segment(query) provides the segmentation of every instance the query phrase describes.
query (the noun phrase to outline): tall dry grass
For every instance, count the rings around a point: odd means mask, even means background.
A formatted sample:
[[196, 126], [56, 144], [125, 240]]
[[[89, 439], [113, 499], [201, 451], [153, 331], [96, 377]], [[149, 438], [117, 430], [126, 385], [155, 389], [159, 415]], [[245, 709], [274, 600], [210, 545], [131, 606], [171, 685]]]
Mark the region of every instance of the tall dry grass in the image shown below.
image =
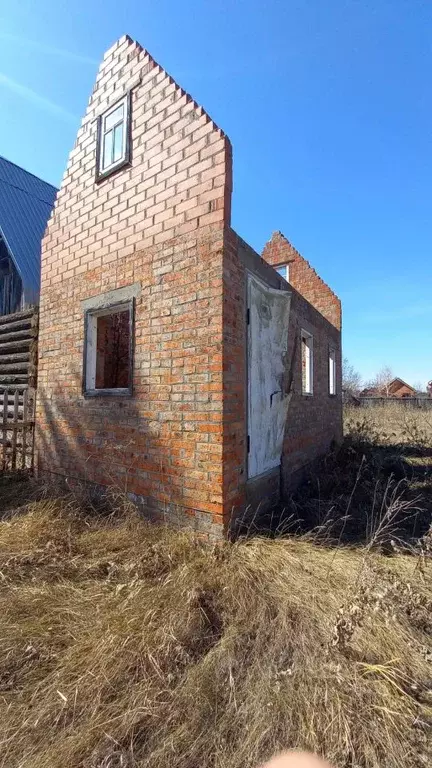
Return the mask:
[[431, 564], [423, 557], [384, 557], [367, 548], [327, 548], [303, 539], [257, 539], [209, 548], [191, 535], [145, 524], [131, 509], [104, 518], [86, 515], [72, 500], [31, 503], [25, 512], [0, 524], [0, 765], [6, 768], [236, 768], [254, 766], [274, 752], [291, 746], [318, 751], [340, 768], [418, 768], [432, 764], [431, 735], [432, 716], [431, 673], [432, 592]]
[[379, 444], [395, 445], [428, 449], [432, 448], [432, 409], [426, 408], [408, 407], [394, 400], [377, 405], [363, 408], [348, 406], [344, 407], [344, 425], [346, 435], [358, 431], [358, 426], [367, 433], [370, 439]]
[[367, 546], [372, 538], [385, 549], [415, 548], [419, 538], [423, 536], [431, 524], [432, 514], [432, 413], [428, 411], [409, 409], [394, 402], [383, 407], [365, 408], [348, 408], [345, 412], [345, 438], [342, 446], [323, 458], [319, 468], [314, 465], [300, 488], [288, 501], [278, 522], [280, 530], [288, 532], [299, 531], [312, 531], [314, 538], [327, 543], [361, 543]]

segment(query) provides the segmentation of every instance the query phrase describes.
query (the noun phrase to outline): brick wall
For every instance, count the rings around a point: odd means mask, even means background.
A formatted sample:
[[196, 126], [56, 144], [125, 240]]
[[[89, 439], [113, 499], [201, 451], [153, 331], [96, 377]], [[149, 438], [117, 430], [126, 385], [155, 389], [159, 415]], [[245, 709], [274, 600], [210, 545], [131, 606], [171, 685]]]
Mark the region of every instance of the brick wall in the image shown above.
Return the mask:
[[263, 249], [262, 257], [273, 266], [289, 264], [289, 283], [314, 307], [337, 328], [341, 330], [341, 302], [327, 284], [322, 280], [311, 266], [291, 244], [281, 232], [275, 232]]
[[[297, 291], [292, 290], [292, 298], [288, 352], [289, 359], [293, 361], [293, 386], [286, 427], [282, 463], [283, 490], [288, 493], [302, 477], [306, 467], [317, 458], [327, 453], [333, 442], [338, 443], [342, 440], [342, 411], [341, 336], [339, 331]], [[300, 346], [300, 337], [302, 329], [309, 332], [313, 335], [313, 394], [310, 396], [302, 394], [302, 376]], [[329, 351], [330, 347], [336, 351], [336, 395], [329, 395]]]
[[412, 387], [408, 385], [403, 382], [396, 379], [394, 382], [392, 382], [388, 388], [388, 394], [392, 396], [400, 397], [415, 397], [416, 392]]
[[[342, 416], [341, 337], [340, 330], [296, 290], [291, 286], [292, 293], [287, 356], [292, 373], [292, 391], [285, 431], [281, 469], [275, 472], [281, 475], [282, 498], [302, 479], [305, 470], [313, 461], [327, 452], [333, 443], [342, 440]], [[275, 485], [271, 478], [263, 478], [263, 483], [247, 479], [247, 413], [246, 296], [247, 272], [254, 274], [274, 289], [283, 287], [284, 281], [259, 255], [231, 229], [225, 240], [224, 279], [224, 333], [226, 366], [224, 370], [224, 434], [226, 438], [224, 450], [229, 468], [225, 473], [227, 514], [234, 509], [241, 510], [248, 501], [252, 508], [264, 501], [263, 496], [272, 491]], [[313, 396], [302, 395], [302, 387], [300, 339], [302, 329], [313, 335], [314, 357]], [[336, 396], [329, 395], [329, 348], [336, 351]], [[335, 306], [340, 308], [339, 300], [334, 296]], [[335, 296], [325, 285], [324, 298], [327, 292]]]
[[[130, 492], [152, 517], [190, 525], [212, 536], [220, 536], [233, 508], [245, 505], [247, 484], [246, 311], [247, 268], [258, 273], [272, 285], [282, 283], [276, 272], [230, 229], [232, 165], [230, 142], [205, 113], [138, 44], [124, 36], [105, 55], [65, 173], [43, 243], [40, 319], [37, 430], [37, 460], [39, 469], [119, 488]], [[276, 235], [265, 249], [265, 258], [275, 264], [293, 260], [290, 281], [294, 287], [289, 344], [294, 345], [301, 326], [315, 335], [315, 396], [307, 400], [300, 395], [300, 357], [294, 367], [294, 390], [284, 445], [283, 470], [285, 481], [339, 437], [341, 429], [340, 397], [328, 400], [328, 344], [340, 349], [340, 302], [282, 235]], [[84, 302], [113, 290], [138, 285], [135, 308], [133, 397], [85, 397], [82, 393], [84, 338]], [[132, 99], [131, 165], [96, 183], [97, 117], [129, 91]]]
[[[230, 221], [231, 179], [231, 150], [228, 140], [204, 112], [156, 63], [139, 45], [125, 36], [106, 53], [68, 164], [43, 243], [40, 320], [37, 452], [39, 468], [102, 483], [112, 483], [142, 497], [155, 516], [186, 517], [193, 526], [214, 533], [220, 531], [224, 506], [221, 470], [223, 420], [222, 415], [222, 310], [224, 228]], [[140, 281], [141, 291], [136, 304], [133, 398], [83, 398], [82, 391], [84, 328], [83, 299]], [[132, 87], [132, 165], [95, 184], [97, 116]]]

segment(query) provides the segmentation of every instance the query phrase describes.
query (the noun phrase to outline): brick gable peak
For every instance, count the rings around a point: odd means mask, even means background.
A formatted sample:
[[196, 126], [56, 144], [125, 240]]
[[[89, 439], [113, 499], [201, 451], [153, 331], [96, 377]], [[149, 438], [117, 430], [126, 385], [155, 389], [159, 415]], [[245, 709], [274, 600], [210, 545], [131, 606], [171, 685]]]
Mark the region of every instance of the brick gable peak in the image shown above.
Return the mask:
[[[266, 256], [271, 256], [271, 260], [268, 262], [272, 264], [285, 263], [292, 261], [300, 261], [308, 267], [320, 283], [327, 288], [334, 297], [339, 300], [339, 298], [326, 282], [320, 276], [312, 266], [292, 244], [280, 230], [274, 231], [269, 241], [265, 245], [262, 254], [263, 259], [267, 260]], [[276, 261], [275, 258], [280, 257], [280, 261]]]
[[94, 91], [98, 88], [99, 82], [104, 76], [116, 57], [121, 53], [120, 49], [129, 50], [129, 54], [138, 56], [142, 61], [142, 77], [152, 71], [154, 75], [163, 74], [168, 78], [169, 84], [174, 86], [176, 90], [177, 98], [185, 98], [186, 103], [192, 103], [197, 119], [203, 118], [205, 124], [210, 123], [212, 130], [216, 131], [227, 143], [231, 150], [231, 144], [229, 138], [225, 133], [210, 116], [206, 110], [194, 100], [192, 96], [179, 85], [176, 81], [152, 56], [140, 43], [127, 34], [124, 34], [105, 52], [99, 68], [94, 87]]

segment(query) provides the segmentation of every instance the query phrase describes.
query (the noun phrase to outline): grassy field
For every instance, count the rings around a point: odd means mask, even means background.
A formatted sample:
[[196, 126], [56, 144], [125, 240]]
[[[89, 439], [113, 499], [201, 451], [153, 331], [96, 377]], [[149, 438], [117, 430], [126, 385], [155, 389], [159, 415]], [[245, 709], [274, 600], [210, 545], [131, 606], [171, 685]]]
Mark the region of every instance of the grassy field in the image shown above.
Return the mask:
[[349, 407], [345, 408], [344, 418], [345, 424], [345, 433], [349, 434], [358, 431], [358, 425], [364, 425], [378, 441], [401, 446], [415, 446], [426, 451], [432, 447], [432, 409], [425, 409], [402, 406], [398, 403], [393, 401], [386, 404], [367, 408]]
[[422, 421], [406, 430], [399, 417], [358, 411], [346, 415], [347, 436], [341, 451], [323, 461], [322, 472], [313, 474], [285, 510], [290, 536], [259, 536], [210, 548], [190, 535], [147, 524], [120, 498], [95, 510], [72, 498], [27, 501], [33, 488], [4, 487], [3, 508], [23, 507], [0, 522], [0, 765], [5, 768], [250, 768], [280, 749], [298, 747], [318, 751], [339, 768], [423, 768], [432, 764], [432, 566], [429, 534], [432, 442]]

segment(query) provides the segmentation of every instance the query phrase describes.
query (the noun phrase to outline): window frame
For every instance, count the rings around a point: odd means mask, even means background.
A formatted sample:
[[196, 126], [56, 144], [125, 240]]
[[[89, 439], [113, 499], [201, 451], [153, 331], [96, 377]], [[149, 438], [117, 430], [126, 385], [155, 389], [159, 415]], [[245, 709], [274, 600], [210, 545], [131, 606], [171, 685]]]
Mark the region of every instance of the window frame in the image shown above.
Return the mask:
[[[301, 366], [300, 373], [301, 371], [301, 390], [303, 396], [310, 397], [314, 395], [314, 339], [313, 334], [301, 328], [301, 341], [300, 348], [301, 356], [300, 360]], [[308, 347], [310, 351], [309, 362], [310, 367], [309, 374], [309, 389], [305, 389], [303, 381], [303, 340], [310, 342]]]
[[[337, 395], [337, 351], [335, 347], [329, 346], [329, 351], [328, 358], [329, 362], [328, 369], [328, 388], [329, 396], [334, 397]], [[332, 373], [332, 366], [333, 368], [333, 376]]]
[[[284, 263], [277, 265], [274, 267], [276, 271], [279, 275], [281, 277], [289, 283], [289, 273], [290, 271], [289, 266], [289, 262], [285, 263]], [[285, 276], [281, 274], [280, 270], [284, 268], [285, 270]]]
[[[110, 176], [125, 167], [130, 165], [131, 161], [131, 92], [129, 91], [100, 114], [97, 119], [96, 167], [96, 181], [98, 182]], [[123, 120], [124, 126], [124, 151], [121, 158], [106, 169], [102, 169], [101, 164], [103, 160], [103, 150], [104, 138], [106, 134], [103, 129], [105, 119], [122, 104], [124, 105], [124, 116]]]
[[[135, 298], [131, 297], [122, 301], [115, 301], [100, 307], [87, 309], [84, 313], [84, 336], [83, 359], [82, 393], [85, 398], [102, 397], [133, 397], [134, 349], [135, 311]], [[129, 364], [128, 387], [124, 388], [97, 388], [88, 386], [88, 376], [90, 373], [90, 364], [94, 369], [94, 376], [95, 378], [96, 358], [96, 354], [93, 355], [93, 359], [89, 361], [92, 354], [89, 344], [91, 332], [93, 335], [93, 345], [95, 340], [94, 335], [94, 331], [90, 329], [90, 322], [94, 319], [119, 312], [129, 310]]]

